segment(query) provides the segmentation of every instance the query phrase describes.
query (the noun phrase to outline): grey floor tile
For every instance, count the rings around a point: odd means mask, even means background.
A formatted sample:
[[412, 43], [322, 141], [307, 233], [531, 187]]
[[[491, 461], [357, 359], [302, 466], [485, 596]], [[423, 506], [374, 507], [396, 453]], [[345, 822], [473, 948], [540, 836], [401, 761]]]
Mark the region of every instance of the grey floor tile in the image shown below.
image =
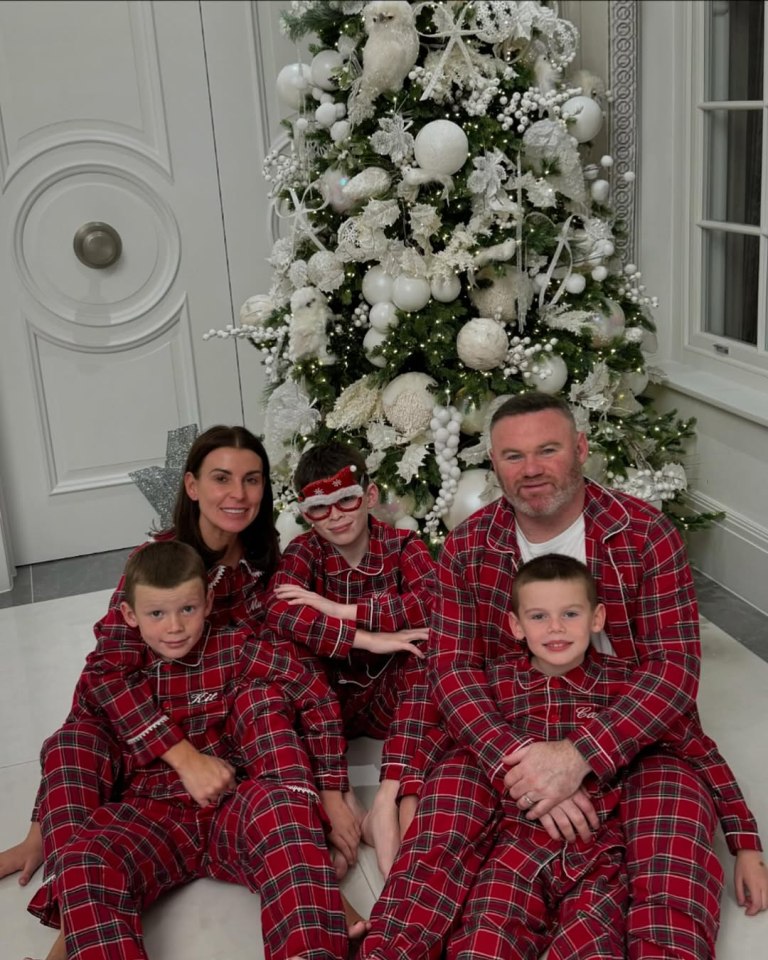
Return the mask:
[[12, 590], [6, 592], [0, 593], [0, 609], [26, 604], [32, 602], [31, 571], [30, 566], [23, 566], [17, 568]]
[[740, 642], [763, 660], [768, 661], [768, 619], [763, 613], [741, 599], [699, 571], [694, 569], [694, 575], [700, 612], [705, 617]]
[[125, 561], [133, 548], [126, 548], [121, 550], [36, 564], [32, 566], [32, 594], [35, 602], [92, 592], [113, 587], [117, 584], [124, 567]]

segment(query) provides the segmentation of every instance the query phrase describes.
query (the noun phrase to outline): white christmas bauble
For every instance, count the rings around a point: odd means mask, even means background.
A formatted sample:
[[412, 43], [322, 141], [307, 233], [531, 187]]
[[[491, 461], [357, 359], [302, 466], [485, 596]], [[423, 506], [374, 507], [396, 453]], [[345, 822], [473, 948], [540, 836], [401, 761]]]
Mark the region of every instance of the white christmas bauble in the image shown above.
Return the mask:
[[469, 151], [468, 139], [462, 128], [452, 121], [440, 119], [427, 123], [416, 136], [414, 144], [414, 153], [416, 161], [422, 169], [448, 175], [456, 173], [466, 162]]
[[337, 119], [335, 105], [334, 103], [321, 103], [314, 112], [315, 119], [320, 126], [328, 128], [333, 126]]
[[611, 323], [606, 313], [595, 310], [592, 314], [588, 322], [590, 330], [592, 344], [599, 347], [608, 345], [611, 341], [618, 333]]
[[452, 529], [473, 513], [499, 497], [501, 492], [495, 483], [493, 473], [484, 469], [476, 468], [463, 471], [460, 478], [451, 504], [443, 517], [443, 521], [448, 529]]
[[357, 202], [343, 193], [343, 189], [350, 179], [344, 171], [337, 168], [328, 167], [318, 180], [320, 191], [324, 199], [335, 212], [343, 213], [353, 208]]
[[393, 285], [394, 279], [381, 265], [370, 267], [363, 278], [362, 285], [363, 298], [371, 305], [378, 303], [392, 300]]
[[606, 279], [608, 275], [608, 271], [606, 267], [602, 265], [597, 265], [591, 272], [592, 279], [598, 282], [602, 282]]
[[278, 532], [281, 550], [284, 550], [291, 541], [301, 534], [307, 532], [307, 528], [302, 526], [298, 521], [294, 508], [291, 505], [281, 510], [275, 522], [275, 526]]
[[581, 274], [577, 273], [573, 273], [566, 278], [564, 286], [566, 291], [572, 294], [578, 294], [582, 293], [586, 285], [586, 278]]
[[369, 313], [369, 322], [371, 327], [385, 334], [391, 328], [397, 326], [398, 320], [394, 303], [387, 301], [381, 301], [371, 306]]
[[604, 204], [608, 199], [610, 191], [610, 186], [607, 180], [598, 179], [593, 182], [590, 187], [590, 193], [593, 200], [597, 203]]
[[342, 66], [343, 58], [338, 51], [327, 49], [318, 52], [312, 60], [310, 69], [311, 81], [314, 85], [324, 90], [336, 90], [337, 82], [331, 75], [334, 70]]
[[395, 525], [397, 520], [411, 513], [415, 506], [415, 497], [409, 492], [399, 495], [391, 488], [387, 490], [380, 490], [379, 501], [371, 511], [376, 518], [382, 522]]
[[422, 309], [428, 302], [431, 294], [429, 282], [424, 278], [401, 274], [394, 279], [392, 290], [392, 300], [399, 309], [409, 312], [414, 312]]
[[457, 408], [462, 415], [462, 419], [460, 428], [462, 433], [472, 436], [481, 434], [485, 428], [489, 418], [489, 408], [491, 403], [495, 398], [493, 394], [487, 393], [477, 399], [468, 399], [457, 400]]
[[434, 299], [442, 303], [448, 303], [453, 301], [458, 297], [461, 290], [461, 281], [457, 275], [451, 274], [452, 275], [435, 277], [431, 280], [430, 285], [431, 294]]
[[285, 66], [279, 71], [276, 81], [276, 87], [277, 93], [282, 103], [289, 108], [296, 110], [300, 108], [310, 86], [310, 68], [307, 64], [293, 63]]
[[249, 326], [260, 325], [275, 309], [275, 304], [268, 295], [257, 294], [247, 299], [240, 308], [239, 317], [240, 326]]
[[507, 335], [502, 325], [493, 319], [481, 317], [472, 319], [463, 325], [457, 336], [457, 352], [459, 357], [466, 366], [478, 370], [489, 370], [500, 366], [506, 356], [509, 344]]
[[406, 515], [397, 520], [394, 525], [396, 529], [409, 530], [416, 532], [418, 532], [420, 528], [418, 521], [412, 516]]
[[644, 371], [625, 371], [620, 378], [633, 395], [637, 396], [643, 393], [649, 382], [649, 375]]
[[332, 140], [336, 143], [342, 142], [344, 140], [349, 136], [351, 128], [349, 121], [345, 120], [338, 120], [333, 123], [330, 129], [330, 135]]
[[592, 140], [600, 130], [603, 122], [602, 111], [599, 104], [592, 97], [580, 96], [574, 96], [561, 105], [561, 117], [568, 120], [568, 132], [575, 138], [578, 143], [584, 143]]
[[410, 438], [429, 428], [435, 401], [430, 389], [437, 386], [436, 381], [427, 374], [419, 372], [409, 372], [395, 377], [384, 389], [381, 396], [382, 408], [386, 418], [399, 434]]
[[500, 275], [493, 266], [483, 267], [476, 275], [477, 280], [488, 281], [488, 285], [479, 286], [469, 289], [469, 297], [481, 316], [497, 318], [504, 321], [517, 320], [518, 300], [524, 305], [530, 304], [533, 296], [534, 285], [527, 272], [514, 265], [505, 265]]
[[612, 327], [618, 332], [622, 331], [625, 326], [625, 314], [620, 304], [614, 300], [610, 299], [605, 299], [605, 303], [607, 310], [607, 316]]
[[366, 333], [363, 339], [363, 348], [370, 363], [375, 366], [381, 368], [385, 367], [387, 362], [383, 356], [371, 356], [371, 351], [376, 347], [381, 345], [386, 340], [386, 335], [378, 330], [371, 328]]
[[556, 354], [540, 354], [535, 360], [536, 372], [532, 372], [529, 382], [535, 386], [539, 392], [551, 395], [557, 394], [566, 383], [568, 376], [567, 366], [563, 358]]

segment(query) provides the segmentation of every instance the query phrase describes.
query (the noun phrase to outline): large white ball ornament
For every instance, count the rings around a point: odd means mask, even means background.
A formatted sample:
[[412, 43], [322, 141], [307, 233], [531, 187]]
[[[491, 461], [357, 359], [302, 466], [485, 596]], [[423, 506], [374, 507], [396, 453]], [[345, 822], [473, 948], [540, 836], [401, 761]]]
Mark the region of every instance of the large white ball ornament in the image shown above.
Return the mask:
[[557, 394], [564, 386], [568, 377], [568, 368], [563, 358], [556, 354], [540, 354], [535, 361], [536, 372], [532, 372], [529, 382], [535, 386], [539, 392], [551, 395]]
[[599, 104], [594, 99], [584, 96], [575, 96], [566, 101], [561, 108], [561, 118], [568, 120], [568, 132], [580, 143], [591, 141], [601, 129], [603, 118], [602, 111]]
[[435, 402], [431, 389], [437, 386], [436, 381], [428, 375], [420, 372], [409, 372], [396, 377], [384, 388], [381, 398], [383, 412], [386, 418], [400, 435], [411, 438], [429, 427]]
[[398, 325], [398, 320], [394, 303], [387, 301], [383, 301], [373, 305], [369, 312], [369, 322], [371, 327], [385, 334], [390, 329]]
[[478, 468], [466, 470], [462, 472], [453, 500], [442, 519], [448, 530], [452, 529], [472, 514], [494, 500], [498, 499], [501, 494], [492, 472], [487, 470]]
[[278, 96], [284, 105], [295, 110], [300, 108], [305, 97], [309, 90], [311, 81], [310, 68], [307, 64], [293, 63], [285, 66], [280, 70], [276, 79], [276, 88]]
[[318, 52], [312, 60], [310, 68], [311, 83], [323, 90], [336, 90], [337, 82], [332, 76], [332, 72], [343, 65], [343, 58], [338, 51], [327, 49]]
[[597, 282], [602, 282], [606, 279], [608, 275], [608, 271], [606, 267], [602, 265], [597, 265], [591, 272], [592, 279]]
[[611, 325], [617, 333], [624, 330], [626, 317], [621, 306], [617, 301], [610, 299], [605, 299], [605, 303], [608, 319]]
[[418, 521], [412, 516], [406, 515], [397, 520], [394, 525], [396, 529], [407, 530], [418, 532], [420, 528]]
[[419, 166], [426, 170], [448, 175], [454, 174], [462, 168], [467, 159], [469, 151], [468, 139], [462, 128], [452, 121], [444, 120], [436, 120], [428, 123], [417, 133], [414, 144], [414, 155]]
[[275, 523], [279, 538], [281, 550], [284, 550], [291, 541], [303, 533], [307, 532], [307, 528], [302, 526], [299, 522], [294, 508], [291, 505], [283, 509], [279, 514]]
[[453, 274], [447, 276], [442, 276], [433, 278], [430, 283], [431, 296], [440, 303], [448, 303], [454, 301], [459, 295], [461, 291], [461, 281], [457, 275]]
[[506, 356], [509, 346], [508, 338], [503, 326], [492, 318], [473, 318], [461, 327], [457, 336], [457, 353], [462, 362], [469, 368], [479, 370], [490, 370], [500, 366]]
[[586, 284], [586, 278], [581, 274], [577, 273], [573, 273], [566, 278], [564, 285], [566, 292], [577, 295], [584, 291]]
[[610, 184], [605, 180], [600, 179], [593, 182], [590, 187], [590, 193], [593, 200], [597, 203], [604, 204], [608, 199], [610, 192]]
[[321, 126], [327, 128], [331, 128], [335, 123], [337, 119], [335, 105], [334, 103], [322, 103], [317, 108], [314, 114], [316, 122]]
[[589, 319], [588, 324], [590, 331], [592, 344], [597, 347], [606, 346], [618, 335], [618, 331], [612, 326], [608, 317], [605, 313], [595, 310]]
[[399, 309], [409, 312], [414, 312], [420, 310], [428, 303], [431, 293], [429, 282], [424, 278], [401, 274], [394, 279], [391, 299]]
[[392, 300], [393, 285], [394, 279], [381, 265], [370, 267], [362, 280], [362, 291], [364, 299], [371, 305]]
[[338, 120], [333, 123], [330, 129], [330, 135], [332, 140], [336, 143], [342, 142], [349, 136], [351, 129], [350, 121], [345, 120]]
[[387, 362], [383, 356], [372, 356], [371, 351], [375, 348], [383, 344], [386, 339], [386, 335], [378, 330], [372, 328], [368, 330], [363, 339], [363, 348], [370, 363], [375, 366], [381, 368], [385, 367]]
[[411, 514], [415, 506], [415, 497], [409, 492], [399, 495], [392, 488], [385, 490], [380, 488], [379, 501], [371, 511], [377, 519], [390, 525], [395, 525], [396, 521], [407, 515]]

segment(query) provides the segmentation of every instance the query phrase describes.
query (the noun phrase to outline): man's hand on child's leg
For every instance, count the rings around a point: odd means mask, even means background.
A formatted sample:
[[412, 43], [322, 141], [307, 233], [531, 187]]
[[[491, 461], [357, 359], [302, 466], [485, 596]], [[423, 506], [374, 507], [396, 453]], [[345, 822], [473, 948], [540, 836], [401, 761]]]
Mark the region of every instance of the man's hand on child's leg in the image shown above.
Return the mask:
[[167, 751], [161, 758], [175, 770], [192, 799], [202, 807], [217, 803], [222, 797], [235, 788], [234, 768], [228, 763], [220, 758], [201, 753], [186, 740], [181, 740]]
[[[329, 842], [344, 856], [348, 866], [353, 866], [357, 861], [357, 852], [361, 835], [361, 829], [360, 822], [340, 791], [320, 791], [320, 800], [330, 822]], [[334, 860], [338, 876], [339, 870], [339, 864]]]
[[375, 849], [379, 869], [385, 879], [390, 871], [400, 846], [400, 836], [399, 813], [396, 801], [400, 783], [396, 780], [386, 779], [381, 782], [371, 809], [363, 822], [363, 840]]
[[39, 823], [33, 821], [25, 838], [18, 844], [0, 852], [0, 879], [16, 872], [21, 872], [18, 881], [19, 885], [26, 886], [33, 875], [43, 862], [43, 851], [41, 831]]

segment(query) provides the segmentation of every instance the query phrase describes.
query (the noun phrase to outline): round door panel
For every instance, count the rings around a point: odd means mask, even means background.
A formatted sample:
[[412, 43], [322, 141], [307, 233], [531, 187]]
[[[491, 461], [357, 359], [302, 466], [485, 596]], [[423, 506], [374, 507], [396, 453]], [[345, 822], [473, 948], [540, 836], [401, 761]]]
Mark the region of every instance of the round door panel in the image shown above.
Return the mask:
[[29, 193], [16, 221], [15, 252], [18, 268], [28, 292], [52, 314], [71, 323], [86, 326], [115, 326], [134, 320], [150, 311], [168, 291], [179, 269], [180, 245], [178, 225], [168, 205], [146, 183], [124, 170], [104, 165], [80, 165], [64, 169], [43, 181]]

